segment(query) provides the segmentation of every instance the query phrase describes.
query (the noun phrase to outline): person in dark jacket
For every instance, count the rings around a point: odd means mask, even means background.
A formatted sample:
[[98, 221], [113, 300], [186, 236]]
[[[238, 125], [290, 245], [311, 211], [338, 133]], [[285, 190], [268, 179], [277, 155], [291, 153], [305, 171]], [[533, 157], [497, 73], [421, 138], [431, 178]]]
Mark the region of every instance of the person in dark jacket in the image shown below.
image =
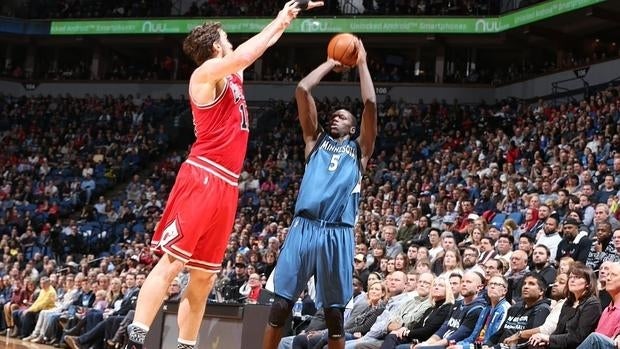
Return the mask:
[[534, 249], [532, 255], [532, 266], [531, 270], [541, 275], [545, 282], [545, 288], [549, 287], [549, 285], [553, 284], [556, 276], [556, 269], [549, 263], [550, 255], [550, 250], [544, 245], [537, 245]]
[[573, 266], [569, 274], [569, 281], [568, 285], [569, 291], [568, 297], [561, 311], [556, 329], [551, 335], [547, 335], [539, 333], [530, 338], [530, 343], [534, 346], [546, 345], [550, 349], [575, 349], [589, 334], [595, 330], [599, 318], [601, 314], [601, 306], [597, 296], [597, 282], [593, 271], [580, 262], [576, 262]]
[[462, 280], [461, 287], [461, 295], [463, 299], [455, 304], [452, 309], [450, 316], [434, 334], [419, 346], [428, 346], [447, 347], [450, 341], [460, 341], [470, 336], [475, 326], [480, 315], [488, 305], [486, 299], [480, 294], [484, 286], [484, 278], [480, 273], [470, 271], [465, 273]]
[[509, 309], [506, 320], [498, 332], [483, 344], [497, 349], [501, 348], [501, 343], [509, 345], [515, 344], [519, 348], [524, 348], [528, 346], [527, 340], [521, 337], [521, 332], [524, 330], [534, 328], [542, 325], [550, 312], [550, 300], [544, 297], [547, 286], [546, 282], [542, 276], [536, 273], [531, 272], [526, 274], [523, 280], [522, 293], [522, 300]]
[[579, 231], [579, 221], [569, 218], [563, 223], [563, 237], [558, 246], [556, 260], [559, 261], [563, 257], [567, 256], [572, 257], [574, 261], [579, 261], [585, 264], [591, 248], [592, 242], [588, 237], [588, 233], [584, 231]]
[[420, 321], [409, 323], [399, 329], [394, 330], [384, 338], [381, 349], [409, 348], [409, 343], [427, 340], [434, 333], [438, 330], [448, 317], [455, 302], [453, 293], [449, 285], [449, 281], [444, 277], [438, 277], [433, 280], [429, 296], [431, 304], [430, 308], [426, 310]]

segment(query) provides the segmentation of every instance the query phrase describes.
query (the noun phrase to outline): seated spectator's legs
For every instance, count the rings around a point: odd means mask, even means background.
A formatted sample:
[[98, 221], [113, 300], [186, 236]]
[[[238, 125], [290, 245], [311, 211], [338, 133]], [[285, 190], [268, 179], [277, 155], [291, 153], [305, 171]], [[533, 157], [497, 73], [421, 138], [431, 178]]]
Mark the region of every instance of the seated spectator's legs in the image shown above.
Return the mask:
[[124, 320], [125, 316], [111, 316], [106, 319], [106, 324], [104, 338], [106, 340], [113, 338], [115, 334], [119, 328], [122, 321]]
[[134, 318], [135, 312], [134, 310], [130, 310], [125, 317], [121, 322], [118, 328], [118, 329], [114, 335], [110, 340], [113, 344], [119, 343], [124, 344], [127, 336], [127, 329], [128, 325], [132, 323]]
[[14, 329], [13, 333], [11, 333], [11, 336], [16, 336], [21, 335], [21, 324], [20, 319], [21, 321], [22, 310], [18, 309], [12, 311], [12, 317]]
[[[384, 340], [380, 340], [373, 338], [363, 338], [361, 341], [356, 344], [354, 348], [357, 349], [378, 349], [380, 348], [383, 341]], [[347, 344], [350, 342], [346, 342]]]
[[31, 335], [35, 327], [35, 326], [39, 312], [33, 312], [30, 311], [26, 312], [22, 312], [20, 321], [21, 323], [21, 336], [23, 337], [27, 337]]
[[92, 309], [94, 310], [91, 310], [86, 314], [85, 319], [86, 320], [85, 325], [84, 332], [87, 332], [97, 326], [97, 324], [103, 321], [103, 314], [101, 311]]
[[409, 349], [411, 348], [411, 344], [401, 344], [397, 346], [396, 345], [395, 349]]
[[[392, 349], [397, 348], [400, 344], [407, 343], [403, 340], [399, 339], [396, 335], [392, 334], [388, 334], [384, 339], [384, 340], [382, 344], [381, 349]], [[406, 348], [410, 348], [410, 344], [406, 344]]]
[[35, 337], [39, 337], [42, 336], [42, 329], [45, 328], [44, 325], [50, 315], [51, 314], [56, 310], [54, 309], [51, 309], [47, 310], [42, 310], [39, 314], [36, 324], [32, 333], [31, 336]]
[[293, 342], [296, 337], [297, 336], [286, 336], [288, 337], [283, 337], [280, 341], [279, 346], [278, 344], [278, 349], [292, 349]]
[[5, 321], [7, 328], [13, 328], [14, 326], [13, 320], [12, 317], [12, 312], [11, 305], [13, 305], [9, 302], [7, 302], [4, 306], [3, 313]]
[[49, 342], [57, 342], [60, 340], [62, 333], [59, 320], [61, 314], [52, 314], [49, 319], [47, 327], [44, 330], [44, 338]]
[[[8, 327], [6, 321], [6, 319], [4, 315], [4, 310], [2, 316], [0, 316], [0, 331], [6, 331]], [[3, 310], [5, 304], [3, 304], [2, 307]]]
[[616, 346], [613, 340], [606, 336], [602, 334], [596, 333], [591, 333], [576, 349], [615, 349]]

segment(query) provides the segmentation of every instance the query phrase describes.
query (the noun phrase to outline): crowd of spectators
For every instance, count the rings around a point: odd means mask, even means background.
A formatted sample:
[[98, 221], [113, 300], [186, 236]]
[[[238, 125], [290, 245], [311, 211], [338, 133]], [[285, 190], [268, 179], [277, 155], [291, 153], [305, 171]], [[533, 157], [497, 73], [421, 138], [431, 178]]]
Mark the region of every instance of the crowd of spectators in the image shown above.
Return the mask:
[[[419, 304], [421, 300], [416, 295], [428, 295], [430, 282], [416, 285], [415, 280], [430, 273], [435, 282], [453, 286], [453, 296], [468, 305], [478, 304], [477, 311], [460, 315], [455, 328], [410, 339], [448, 344], [447, 338], [465, 346], [480, 340], [493, 345], [513, 341], [526, 346], [530, 335], [532, 342], [543, 342], [559, 348], [575, 348], [595, 329], [602, 310], [620, 289], [605, 289], [607, 268], [620, 261], [619, 187], [620, 181], [620, 119], [618, 89], [610, 88], [577, 102], [553, 107], [542, 101], [528, 106], [509, 101], [497, 106], [480, 105], [474, 108], [434, 101], [429, 104], [387, 100], [379, 105], [380, 128], [375, 154], [363, 179], [360, 213], [355, 227], [356, 249], [355, 273], [358, 278], [360, 299], [367, 299], [362, 290], [370, 286], [371, 277], [386, 280], [387, 292], [394, 298], [399, 292], [396, 283]], [[223, 264], [224, 271], [218, 283], [220, 296], [255, 302], [259, 299], [246, 291], [267, 283], [290, 223], [299, 181], [303, 173], [303, 145], [298, 140], [294, 104], [281, 102], [274, 105], [275, 114], [283, 116], [281, 122], [251, 144], [241, 182], [240, 209]], [[553, 300], [569, 299], [554, 309], [561, 319], [548, 333], [523, 335], [517, 331], [541, 327], [550, 311], [551, 286], [567, 279], [581, 279], [586, 288], [599, 287], [600, 293], [573, 289], [571, 285]], [[358, 340], [378, 348], [391, 330], [412, 331], [420, 326], [420, 321], [380, 322], [381, 316], [395, 316], [396, 310], [375, 318], [380, 331], [357, 334]], [[359, 115], [361, 106], [357, 100], [332, 100], [318, 101], [319, 115], [324, 118], [332, 109], [344, 107]], [[537, 310], [527, 322], [514, 315], [535, 305]], [[477, 319], [488, 319], [489, 312], [498, 318], [492, 327]], [[565, 321], [574, 314], [573, 307], [578, 308], [577, 320]], [[311, 301], [311, 288], [303, 301]], [[401, 341], [403, 333], [391, 332]]]
[[[169, 55], [160, 55], [146, 61], [134, 57], [122, 56], [114, 54], [104, 67], [96, 74], [91, 71], [89, 62], [82, 60], [77, 63], [59, 61], [57, 67], [45, 66], [35, 66], [33, 71], [24, 70], [22, 62], [15, 62], [0, 69], [0, 75], [21, 80], [93, 80], [152, 81], [187, 80], [191, 74], [193, 66], [187, 59], [176, 59]], [[542, 61], [533, 61], [525, 60], [504, 64], [500, 62], [479, 62], [476, 67], [469, 70], [463, 65], [445, 65], [443, 83], [474, 84], [489, 84], [496, 86], [535, 78], [539, 76], [587, 66], [620, 57], [620, 51], [615, 43], [607, 43], [590, 52], [570, 52], [561, 59]], [[388, 54], [368, 48], [373, 57], [368, 64], [375, 82], [396, 83], [433, 83], [437, 81], [434, 62], [418, 63], [406, 57]], [[297, 81], [311, 71], [312, 66], [302, 61], [291, 64], [282, 59], [283, 53], [276, 48], [274, 53], [266, 55], [260, 74], [251, 67], [245, 71], [245, 81], [267, 81], [284, 82]], [[357, 77], [352, 73], [328, 75], [325, 80], [342, 81], [354, 81]]]
[[[149, 235], [158, 219], [181, 158], [168, 148], [174, 144], [174, 116], [187, 110], [187, 100], [167, 98], [156, 100], [149, 97], [131, 96], [122, 97], [95, 97], [75, 98], [70, 96], [0, 97], [0, 139], [5, 151], [0, 158], [0, 274], [0, 301], [3, 311], [0, 321], [0, 330], [32, 341], [60, 345], [65, 335], [88, 334], [84, 341], [100, 342], [105, 340], [118, 346], [124, 339], [122, 320], [130, 321], [139, 286], [157, 258], [148, 249]], [[181, 276], [170, 288], [170, 299], [176, 299], [187, 277]]]
[[[228, 1], [218, 0], [208, 0], [194, 1], [186, 8], [182, 4], [169, 0], [148, 0], [137, 2], [121, 0], [31, 0], [26, 2], [10, 1], [0, 8], [0, 15], [27, 18], [107, 18], [130, 17], [166, 17], [177, 16], [200, 17], [274, 16], [281, 7], [281, 2], [270, 0], [258, 2], [245, 0]], [[357, 14], [368, 15], [433, 16], [451, 16], [494, 15], [537, 3], [543, 0], [506, 1], [496, 0], [413, 0], [407, 1], [385, 0], [327, 0], [324, 7], [314, 13], [321, 15]]]
[[[596, 326], [601, 307], [607, 306], [618, 290], [606, 287], [606, 271], [620, 261], [620, 212], [620, 100], [617, 88], [609, 88], [578, 102], [553, 107], [542, 101], [530, 106], [507, 100], [495, 106], [481, 104], [474, 107], [436, 101], [415, 103], [387, 98], [378, 105], [379, 132], [375, 153], [363, 178], [358, 222], [355, 227], [355, 299], [373, 308], [364, 317], [370, 324], [357, 324], [358, 339], [379, 346], [415, 340], [440, 341], [453, 338], [463, 346], [483, 339], [488, 345], [510, 340], [524, 344], [530, 335], [533, 341], [549, 342], [552, 347], [576, 347]], [[149, 251], [150, 238], [186, 149], [172, 150], [165, 120], [187, 108], [186, 101], [135, 96], [78, 99], [67, 96], [18, 98], [4, 96], [0, 101], [0, 127], [4, 149], [0, 170], [2, 214], [0, 249], [0, 294], [5, 316], [0, 318], [0, 328], [30, 341], [86, 346], [99, 344], [120, 345], [140, 283], [158, 258]], [[259, 302], [291, 223], [296, 196], [305, 163], [294, 102], [274, 101], [258, 122], [272, 124], [253, 132], [240, 182], [239, 209], [211, 302]], [[362, 105], [358, 99], [316, 101], [322, 121], [335, 108], [344, 107], [359, 115]], [[569, 305], [555, 308], [561, 321], [550, 332], [520, 333], [539, 327], [551, 309], [545, 294]], [[569, 286], [568, 296], [547, 291], [552, 283], [560, 286], [562, 279], [584, 279], [583, 284], [603, 291], [580, 293]], [[449, 312], [440, 305], [453, 303], [455, 298], [473, 311], [461, 311], [461, 318], [450, 322], [453, 328], [440, 327]], [[83, 184], [90, 178], [104, 179], [121, 192], [90, 191]], [[437, 334], [416, 331], [427, 310], [434, 314]], [[536, 305], [543, 315], [525, 323], [513, 314]], [[176, 299], [188, 276], [183, 272], [170, 288], [170, 299]], [[379, 279], [384, 281], [380, 303], [374, 294], [363, 292]], [[567, 323], [564, 308], [579, 309], [581, 320]], [[400, 306], [417, 309], [418, 318], [399, 310]], [[496, 313], [503, 321], [477, 322]], [[312, 303], [313, 292], [311, 284], [303, 301]], [[138, 173], [138, 166], [151, 168]]]

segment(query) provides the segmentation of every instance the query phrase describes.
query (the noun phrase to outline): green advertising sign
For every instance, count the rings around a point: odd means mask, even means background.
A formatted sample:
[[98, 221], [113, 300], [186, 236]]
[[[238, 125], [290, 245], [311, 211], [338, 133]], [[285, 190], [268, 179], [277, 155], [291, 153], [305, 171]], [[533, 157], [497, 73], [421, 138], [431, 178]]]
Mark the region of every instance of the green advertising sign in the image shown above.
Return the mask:
[[[288, 33], [306, 34], [347, 32], [358, 33], [405, 34], [472, 34], [497, 33], [606, 1], [607, 0], [550, 0], [545, 2], [504, 15], [495, 17], [361, 17], [335, 18], [300, 18], [293, 22], [287, 30]], [[205, 21], [205, 19], [170, 19], [156, 20], [141, 19], [137, 20], [51, 21], [50, 35], [102, 35], [125, 34], [184, 34]], [[267, 18], [217, 19], [213, 18], [207, 20], [220, 21], [228, 33], [238, 34], [243, 33], [257, 33], [272, 20]]]

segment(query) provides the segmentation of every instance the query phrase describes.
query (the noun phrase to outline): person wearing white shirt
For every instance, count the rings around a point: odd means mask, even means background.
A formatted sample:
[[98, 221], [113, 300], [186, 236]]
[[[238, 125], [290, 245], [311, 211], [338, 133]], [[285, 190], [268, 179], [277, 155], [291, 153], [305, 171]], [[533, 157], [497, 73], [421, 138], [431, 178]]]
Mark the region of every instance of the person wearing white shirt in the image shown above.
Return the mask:
[[551, 216], [546, 220], [544, 228], [543, 233], [538, 239], [536, 243], [538, 245], [542, 245], [546, 246], [549, 250], [551, 256], [556, 256], [558, 246], [562, 239], [557, 230], [558, 230], [559, 221], [555, 216]]

